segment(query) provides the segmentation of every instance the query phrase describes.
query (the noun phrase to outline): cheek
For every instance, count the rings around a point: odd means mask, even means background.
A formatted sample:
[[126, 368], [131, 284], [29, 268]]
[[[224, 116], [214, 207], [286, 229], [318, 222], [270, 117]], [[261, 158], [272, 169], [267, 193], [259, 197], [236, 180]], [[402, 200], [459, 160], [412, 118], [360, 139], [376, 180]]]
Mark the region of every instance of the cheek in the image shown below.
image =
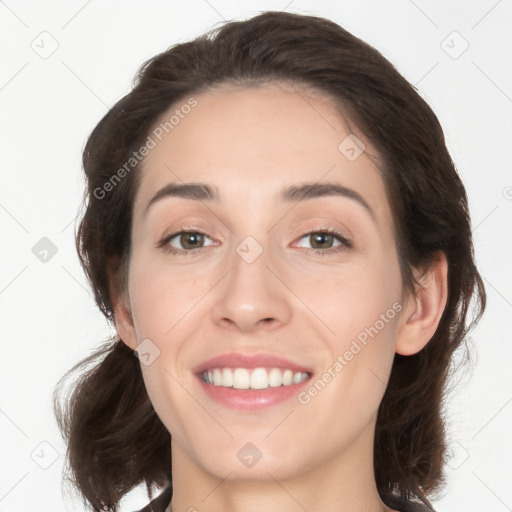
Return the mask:
[[198, 275], [183, 267], [179, 269], [166, 267], [159, 263], [151, 263], [150, 258], [140, 258], [134, 262], [130, 270], [129, 286], [130, 304], [138, 337], [154, 339], [157, 344], [170, 336], [172, 331], [178, 324], [194, 307], [200, 297], [205, 294], [208, 288], [208, 280], [202, 279]]
[[189, 322], [194, 316], [194, 305], [199, 297], [204, 294], [202, 281], [182, 270], [178, 271], [162, 267], [160, 263], [153, 261], [148, 257], [141, 256], [132, 260], [129, 281], [130, 304], [138, 342], [148, 339], [156, 346], [155, 359], [148, 365], [142, 364], [141, 368], [145, 386], [155, 411], [167, 428], [177, 440], [185, 439], [190, 428], [187, 424], [187, 415], [183, 414], [190, 406], [191, 399], [185, 390], [188, 386], [180, 364], [182, 353], [186, 346], [186, 340], [190, 338]]
[[[293, 279], [293, 291], [308, 307], [312, 314], [326, 326], [330, 332], [329, 339], [336, 350], [344, 349], [347, 339], [353, 339], [361, 332], [364, 339], [365, 329], [377, 324], [380, 332], [384, 320], [388, 336], [392, 334], [388, 328], [397, 315], [397, 306], [400, 302], [402, 294], [401, 277], [397, 261], [390, 257], [384, 256], [380, 258], [369, 258], [361, 259], [356, 263], [342, 267], [318, 269], [314, 272], [302, 272]], [[382, 321], [381, 315], [386, 315]]]
[[[325, 362], [325, 371], [316, 390], [323, 390], [323, 384], [330, 388], [328, 392], [323, 392], [319, 402], [323, 402], [326, 408], [345, 399], [350, 406], [369, 418], [377, 408], [384, 392], [394, 358], [397, 330], [402, 307], [401, 300], [402, 292], [401, 277], [397, 260], [390, 255], [368, 260], [360, 264], [337, 273], [303, 282], [304, 286], [296, 289], [309, 307], [329, 329], [330, 333], [323, 339], [324, 347], [331, 356]], [[317, 396], [315, 389], [311, 389], [312, 395]], [[305, 401], [312, 397], [304, 396]]]

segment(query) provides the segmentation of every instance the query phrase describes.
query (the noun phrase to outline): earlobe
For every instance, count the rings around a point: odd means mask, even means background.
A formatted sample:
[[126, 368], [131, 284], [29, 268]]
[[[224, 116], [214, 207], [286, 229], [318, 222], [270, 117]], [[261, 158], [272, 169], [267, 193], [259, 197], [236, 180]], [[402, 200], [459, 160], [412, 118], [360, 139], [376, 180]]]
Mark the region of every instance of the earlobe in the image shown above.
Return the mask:
[[406, 356], [414, 354], [422, 350], [433, 336], [439, 324], [447, 302], [448, 292], [448, 266], [446, 255], [442, 252], [438, 252], [428, 271], [418, 279], [420, 285], [417, 289], [414, 297], [410, 297], [404, 311], [404, 321], [397, 334], [395, 349], [396, 353]]
[[121, 341], [122, 341], [133, 350], [135, 350], [137, 345], [133, 319], [128, 307], [119, 299], [114, 306], [114, 322], [117, 333]]
[[[137, 345], [136, 336], [133, 319], [130, 308], [128, 297], [124, 290], [120, 290], [121, 285], [119, 283], [115, 273], [110, 266], [109, 274], [110, 294], [114, 310], [114, 323], [119, 339], [134, 351]], [[122, 268], [117, 271], [120, 272], [124, 272]], [[126, 282], [124, 286], [126, 288]]]

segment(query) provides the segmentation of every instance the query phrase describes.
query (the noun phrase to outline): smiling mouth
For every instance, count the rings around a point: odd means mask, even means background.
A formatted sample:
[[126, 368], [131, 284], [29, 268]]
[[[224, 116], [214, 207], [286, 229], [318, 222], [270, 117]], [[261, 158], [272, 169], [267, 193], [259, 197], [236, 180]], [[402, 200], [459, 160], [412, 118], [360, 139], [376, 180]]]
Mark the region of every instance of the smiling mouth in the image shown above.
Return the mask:
[[229, 388], [240, 390], [260, 390], [270, 388], [286, 387], [302, 383], [310, 377], [310, 374], [306, 372], [295, 372], [290, 369], [272, 368], [258, 368], [250, 369], [238, 367], [236, 368], [225, 368], [214, 368], [201, 372], [200, 376], [202, 381], [213, 386]]

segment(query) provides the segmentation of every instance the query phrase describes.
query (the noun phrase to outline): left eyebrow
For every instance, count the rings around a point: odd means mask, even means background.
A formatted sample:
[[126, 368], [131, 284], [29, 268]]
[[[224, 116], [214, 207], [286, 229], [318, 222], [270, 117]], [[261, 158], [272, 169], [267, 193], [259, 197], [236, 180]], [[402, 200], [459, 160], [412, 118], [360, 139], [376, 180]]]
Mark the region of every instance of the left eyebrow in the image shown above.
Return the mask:
[[[281, 191], [281, 200], [285, 202], [298, 202], [321, 197], [338, 196], [347, 198], [352, 200], [363, 206], [375, 221], [376, 219], [374, 211], [363, 197], [359, 193], [354, 190], [333, 182], [329, 183], [306, 182], [298, 185], [292, 185], [285, 188]], [[217, 188], [205, 183], [170, 183], [159, 190], [151, 199], [145, 207], [144, 216], [150, 207], [156, 202], [166, 197], [178, 197], [201, 201], [211, 201], [220, 202], [220, 195]]]
[[355, 201], [360, 205], [364, 207], [374, 220], [376, 220], [375, 213], [368, 203], [359, 193], [354, 190], [332, 182], [321, 183], [313, 182], [308, 182], [297, 185], [290, 186], [282, 190], [281, 197], [282, 201], [299, 201], [308, 200], [320, 197], [337, 196], [348, 198]]

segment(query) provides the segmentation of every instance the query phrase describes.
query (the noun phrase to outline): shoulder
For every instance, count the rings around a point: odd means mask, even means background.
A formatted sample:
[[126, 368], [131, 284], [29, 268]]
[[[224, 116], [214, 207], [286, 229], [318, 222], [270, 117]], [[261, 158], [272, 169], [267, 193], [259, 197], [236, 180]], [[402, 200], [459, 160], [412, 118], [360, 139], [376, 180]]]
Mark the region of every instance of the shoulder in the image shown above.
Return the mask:
[[168, 506], [171, 500], [172, 496], [172, 487], [167, 487], [158, 497], [154, 499], [147, 505], [142, 509], [135, 512], [164, 512]]
[[420, 497], [408, 499], [404, 498], [401, 496], [393, 494], [381, 494], [381, 499], [386, 505], [394, 510], [401, 512], [436, 512], [428, 502], [422, 500]]

